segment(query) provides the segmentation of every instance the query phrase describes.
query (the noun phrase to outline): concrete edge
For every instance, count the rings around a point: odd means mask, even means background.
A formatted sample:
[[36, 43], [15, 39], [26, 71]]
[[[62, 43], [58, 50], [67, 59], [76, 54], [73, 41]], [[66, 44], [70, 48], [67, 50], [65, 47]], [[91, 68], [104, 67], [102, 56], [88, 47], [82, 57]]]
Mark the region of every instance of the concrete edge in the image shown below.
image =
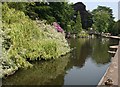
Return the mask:
[[119, 40], [119, 45], [115, 54], [111, 61], [111, 63], [105, 72], [105, 73], [102, 77], [97, 86], [97, 87], [101, 85], [102, 85], [102, 83], [105, 77], [106, 76], [109, 69], [111, 65], [114, 58], [114, 56], [115, 58], [118, 52], [119, 52], [120, 42]]

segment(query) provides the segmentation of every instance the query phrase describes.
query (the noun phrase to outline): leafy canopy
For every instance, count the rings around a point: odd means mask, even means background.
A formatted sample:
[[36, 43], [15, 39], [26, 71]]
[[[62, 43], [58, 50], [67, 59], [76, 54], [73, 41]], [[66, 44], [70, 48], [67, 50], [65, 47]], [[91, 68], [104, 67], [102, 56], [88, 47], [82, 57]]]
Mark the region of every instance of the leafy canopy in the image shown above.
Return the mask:
[[94, 30], [97, 30], [99, 32], [110, 32], [111, 29], [114, 23], [114, 18], [112, 13], [112, 9], [111, 9], [108, 7], [102, 6], [98, 6], [96, 10], [95, 8], [92, 12], [93, 16], [94, 26], [96, 29]]

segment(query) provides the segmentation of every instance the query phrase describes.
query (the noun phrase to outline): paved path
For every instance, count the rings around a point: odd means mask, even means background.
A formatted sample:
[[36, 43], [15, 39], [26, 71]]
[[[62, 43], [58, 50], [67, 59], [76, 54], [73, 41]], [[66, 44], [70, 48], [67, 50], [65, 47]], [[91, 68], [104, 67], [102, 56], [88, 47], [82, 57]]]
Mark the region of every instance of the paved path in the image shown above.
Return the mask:
[[110, 48], [117, 49], [118, 47], [118, 45], [114, 46], [110, 46]]
[[[115, 55], [112, 59], [112, 61], [109, 67], [104, 75], [98, 85], [105, 85], [105, 83], [108, 79], [112, 79], [113, 83], [113, 85], [117, 85], [118, 86], [119, 84], [119, 87], [120, 87], [120, 79], [118, 81], [118, 76], [120, 76], [120, 42], [117, 50], [117, 51]], [[119, 66], [119, 67], [118, 68], [118, 66]]]
[[109, 38], [120, 39], [120, 37], [116, 36], [109, 36], [111, 37]]
[[119, 79], [118, 77], [118, 83], [119, 87], [120, 87], [120, 43], [119, 41], [119, 45], [118, 54], [118, 75]]

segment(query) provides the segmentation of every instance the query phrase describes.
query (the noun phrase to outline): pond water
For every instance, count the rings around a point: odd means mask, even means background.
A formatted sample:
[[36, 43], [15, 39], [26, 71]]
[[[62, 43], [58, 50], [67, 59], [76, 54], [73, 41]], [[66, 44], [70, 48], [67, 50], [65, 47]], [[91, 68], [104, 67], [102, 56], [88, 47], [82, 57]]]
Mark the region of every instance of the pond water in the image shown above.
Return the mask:
[[68, 41], [70, 45], [71, 48], [76, 48], [70, 53], [69, 53], [66, 55], [54, 60], [46, 61], [32, 62], [33, 66], [34, 64], [33, 68], [25, 70], [21, 69], [17, 71], [14, 75], [10, 76], [5, 79], [3, 79], [2, 84], [5, 85], [62, 85], [60, 86], [67, 85], [97, 85], [104, 74], [109, 65], [111, 61], [111, 55], [106, 51], [110, 50], [109, 47], [110, 45], [114, 45], [118, 44], [118, 41], [113, 39], [104, 38], [92, 39], [84, 39], [78, 38], [80, 39], [69, 39]]

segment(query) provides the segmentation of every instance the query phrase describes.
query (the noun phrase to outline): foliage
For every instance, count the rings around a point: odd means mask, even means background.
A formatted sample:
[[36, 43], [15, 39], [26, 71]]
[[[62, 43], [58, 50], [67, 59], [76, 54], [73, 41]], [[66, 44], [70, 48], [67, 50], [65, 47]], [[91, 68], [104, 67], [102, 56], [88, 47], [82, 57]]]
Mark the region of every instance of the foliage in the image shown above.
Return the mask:
[[43, 59], [47, 60], [53, 58], [53, 59], [57, 58], [61, 55], [63, 55], [70, 51], [69, 45], [68, 44], [65, 38], [65, 34], [63, 33], [58, 33], [54, 27], [50, 25], [44, 23], [46, 22], [42, 21], [33, 21], [21, 11], [17, 11], [14, 9], [9, 9], [9, 8], [6, 3], [4, 3], [2, 9], [2, 15], [3, 21], [2, 19], [3, 25], [2, 29], [3, 33], [2, 35], [3, 37], [3, 49], [5, 49], [5, 51], [7, 59], [10, 59], [17, 67], [22, 68], [20, 67], [24, 68], [32, 65], [27, 60], [27, 59], [34, 60], [40, 59], [39, 60]]
[[58, 23], [54, 22], [53, 25], [56, 29], [57, 31], [63, 33], [61, 32], [65, 32], [63, 30]]
[[90, 37], [89, 36], [88, 32], [82, 30], [81, 33], [78, 34], [78, 37], [86, 38]]
[[67, 28], [67, 32], [69, 32], [74, 33], [75, 29], [75, 23], [72, 19], [69, 23], [68, 21]]
[[18, 2], [19, 3], [13, 2], [9, 2], [9, 4], [8, 4], [10, 8], [14, 8], [18, 10], [24, 11], [26, 15], [28, 15], [31, 19], [35, 20], [37, 18], [41, 20], [47, 20], [47, 23], [51, 24], [51, 23], [55, 22], [55, 21], [59, 23], [62, 28], [66, 31], [70, 30], [66, 28], [69, 28], [66, 26], [70, 24], [68, 23], [72, 24], [70, 22], [72, 17], [74, 13], [74, 11], [71, 5], [72, 4], [70, 4], [67, 2], [54, 2], [56, 3], [51, 2], [47, 3], [49, 2], [34, 2], [30, 3], [22, 2], [24, 3]]
[[78, 32], [79, 34], [82, 30], [81, 17], [79, 11], [78, 14], [76, 18], [75, 28], [74, 32], [78, 34]]
[[118, 20], [114, 25], [112, 30], [111, 31], [113, 35], [119, 35], [120, 33], [120, 26], [119, 28], [120, 24], [120, 20]]
[[[52, 19], [54, 17], [55, 20], [53, 21], [57, 21], [64, 30], [67, 31], [69, 30], [67, 26], [68, 25], [72, 23], [70, 22], [72, 17], [74, 13], [74, 11], [70, 3], [69, 5], [68, 2], [58, 2], [52, 3], [54, 2], [49, 2], [49, 7], [52, 8], [48, 11], [50, 12], [47, 12], [50, 17], [51, 15]], [[45, 19], [48, 20], [48, 18]], [[46, 14], [45, 11], [44, 13]]]
[[100, 12], [96, 12], [94, 16], [94, 25], [96, 26], [96, 30], [100, 32], [107, 32], [108, 30], [109, 24], [108, 23], [110, 18], [108, 14], [109, 13], [104, 12], [106, 11], [102, 11]]
[[85, 3], [80, 2], [78, 2], [74, 4], [73, 7], [75, 11], [74, 16], [74, 21], [76, 18], [78, 10], [79, 11], [81, 16], [82, 28], [88, 30], [88, 27], [89, 29], [92, 25], [93, 24], [92, 15], [89, 10], [87, 12], [86, 7], [87, 6], [83, 4]]
[[94, 26], [96, 29], [94, 29], [100, 32], [100, 33], [103, 32], [110, 32], [111, 29], [114, 22], [113, 18], [114, 20], [113, 16], [112, 11], [113, 10], [109, 8], [104, 6], [98, 6], [96, 10], [95, 8], [92, 12], [93, 16]]
[[22, 3], [16, 2], [9, 2], [7, 3], [10, 8], [15, 8], [16, 10], [20, 10], [25, 12], [28, 4], [30, 3], [20, 2]]

